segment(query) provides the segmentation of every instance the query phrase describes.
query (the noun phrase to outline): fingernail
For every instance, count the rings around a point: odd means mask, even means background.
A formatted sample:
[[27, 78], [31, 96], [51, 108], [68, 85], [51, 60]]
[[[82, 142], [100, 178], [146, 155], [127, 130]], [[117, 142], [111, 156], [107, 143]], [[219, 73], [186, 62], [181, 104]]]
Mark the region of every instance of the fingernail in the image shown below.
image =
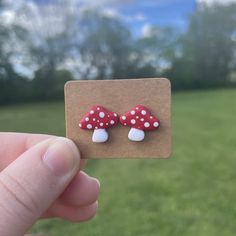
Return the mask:
[[79, 155], [78, 150], [76, 153], [75, 147], [72, 147], [71, 141], [68, 140], [64, 138], [58, 138], [50, 145], [45, 154], [43, 157], [43, 161], [47, 168], [49, 168], [55, 175], [60, 176], [66, 175], [69, 172], [78, 164], [79, 160]]

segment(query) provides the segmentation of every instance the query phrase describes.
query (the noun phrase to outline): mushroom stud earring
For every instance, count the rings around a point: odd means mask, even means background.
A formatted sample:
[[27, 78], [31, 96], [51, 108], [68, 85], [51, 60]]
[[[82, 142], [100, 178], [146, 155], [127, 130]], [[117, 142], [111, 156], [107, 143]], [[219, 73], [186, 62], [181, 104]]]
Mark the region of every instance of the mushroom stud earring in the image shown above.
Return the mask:
[[131, 127], [131, 128], [128, 135], [129, 140], [134, 141], [143, 141], [145, 136], [145, 135], [144, 131], [150, 131], [155, 130], [160, 127], [160, 122], [157, 118], [153, 116], [149, 110], [145, 107], [141, 105], [137, 105], [127, 112], [120, 116], [120, 122], [122, 125]]
[[94, 130], [92, 137], [92, 141], [96, 143], [102, 143], [107, 141], [108, 139], [108, 134], [106, 130], [106, 129], [116, 125], [118, 122], [118, 117], [117, 113], [116, 113], [109, 111], [105, 108], [97, 105], [98, 106], [93, 106], [90, 110], [81, 120], [79, 124], [80, 129]]

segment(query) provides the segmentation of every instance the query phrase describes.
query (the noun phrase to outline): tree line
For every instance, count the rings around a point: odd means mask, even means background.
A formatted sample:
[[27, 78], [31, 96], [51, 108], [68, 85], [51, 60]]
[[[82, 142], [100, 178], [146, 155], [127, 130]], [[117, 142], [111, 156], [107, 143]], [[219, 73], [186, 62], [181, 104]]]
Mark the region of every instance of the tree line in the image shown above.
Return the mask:
[[[236, 79], [236, 4], [226, 5], [213, 5], [209, 6], [201, 4], [195, 10], [189, 18], [187, 31], [180, 32], [171, 27], [151, 26], [146, 36], [135, 38], [122, 20], [117, 18], [112, 18], [94, 9], [86, 9], [78, 15], [75, 11], [71, 11], [61, 4], [56, 10], [59, 17], [57, 18], [58, 26], [53, 23], [55, 19], [48, 18], [49, 13], [45, 8], [37, 12], [38, 22], [30, 28], [29, 25], [19, 22], [22, 13], [28, 20], [33, 18], [32, 12], [25, 5], [17, 14], [16, 20], [7, 25], [5, 21], [0, 21], [0, 104], [30, 101], [37, 101], [59, 99], [63, 97], [63, 87], [66, 80], [79, 79], [89, 80], [94, 79], [116, 79], [158, 77], [168, 77], [171, 81], [174, 90], [211, 88], [232, 86]], [[33, 76], [29, 78], [16, 67], [18, 61], [33, 72]], [[0, 1], [0, 15], [4, 10], [4, 6]]]

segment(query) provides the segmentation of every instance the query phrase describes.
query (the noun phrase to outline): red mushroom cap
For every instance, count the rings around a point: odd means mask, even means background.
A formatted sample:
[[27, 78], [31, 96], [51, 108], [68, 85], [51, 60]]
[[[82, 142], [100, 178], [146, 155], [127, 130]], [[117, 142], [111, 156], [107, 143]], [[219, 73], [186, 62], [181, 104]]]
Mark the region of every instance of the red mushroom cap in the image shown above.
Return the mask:
[[112, 112], [101, 106], [97, 105], [95, 106], [93, 106], [86, 115], [82, 118], [79, 124], [79, 127], [83, 129], [93, 130], [96, 129], [106, 129], [111, 127], [117, 124], [118, 122], [118, 117], [117, 113]]
[[144, 106], [140, 105], [137, 105], [127, 112], [120, 116], [120, 121], [122, 125], [127, 126], [145, 131], [150, 131], [155, 130], [160, 127], [160, 122], [157, 118], [153, 116], [149, 110]]

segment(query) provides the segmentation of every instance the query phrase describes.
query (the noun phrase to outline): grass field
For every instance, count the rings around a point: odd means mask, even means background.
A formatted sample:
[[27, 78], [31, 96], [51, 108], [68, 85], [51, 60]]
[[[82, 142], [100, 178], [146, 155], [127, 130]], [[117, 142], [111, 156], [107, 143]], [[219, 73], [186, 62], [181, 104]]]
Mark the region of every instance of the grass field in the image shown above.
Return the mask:
[[[90, 222], [81, 224], [74, 224], [58, 220], [47, 220], [39, 222], [33, 227], [32, 232], [45, 232], [53, 236], [132, 236], [214, 236], [218, 235], [227, 236], [236, 236], [236, 230], [236, 90], [220, 90], [214, 91], [180, 93], [173, 95], [173, 157], [167, 160], [93, 160], [88, 163], [87, 171], [92, 175], [98, 177], [101, 182], [100, 208], [97, 217]], [[48, 103], [46, 104], [38, 104], [0, 108], [0, 131], [37, 132], [64, 135], [64, 110], [63, 103]]]

